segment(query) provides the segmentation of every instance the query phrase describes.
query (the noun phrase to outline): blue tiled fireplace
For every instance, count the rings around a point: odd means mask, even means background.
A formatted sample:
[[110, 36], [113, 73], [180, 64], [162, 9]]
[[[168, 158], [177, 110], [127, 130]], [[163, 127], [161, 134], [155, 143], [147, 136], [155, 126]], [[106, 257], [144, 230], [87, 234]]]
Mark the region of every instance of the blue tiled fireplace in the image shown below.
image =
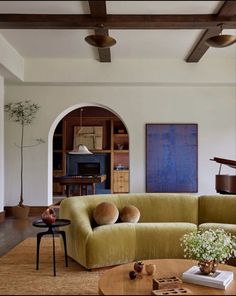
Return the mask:
[[96, 153], [92, 154], [85, 155], [75, 154], [67, 154], [67, 166], [66, 171], [67, 175], [79, 175], [79, 170], [78, 172], [79, 164], [79, 163], [88, 164], [100, 164], [100, 174], [105, 174], [107, 178], [105, 182], [97, 184], [96, 187], [96, 192], [99, 193], [106, 193], [106, 191], [109, 191], [110, 187], [110, 154], [108, 153]]

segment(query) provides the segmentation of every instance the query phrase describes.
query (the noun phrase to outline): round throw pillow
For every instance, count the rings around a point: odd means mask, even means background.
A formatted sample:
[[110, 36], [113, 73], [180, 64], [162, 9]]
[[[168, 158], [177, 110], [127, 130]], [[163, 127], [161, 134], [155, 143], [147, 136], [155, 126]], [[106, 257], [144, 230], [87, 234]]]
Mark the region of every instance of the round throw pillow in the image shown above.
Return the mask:
[[140, 212], [138, 208], [132, 205], [128, 205], [123, 208], [120, 213], [120, 218], [122, 222], [137, 223], [139, 221], [140, 217]]
[[117, 220], [119, 215], [119, 212], [116, 206], [111, 202], [103, 202], [99, 204], [98, 204], [95, 209], [93, 213], [94, 220], [95, 220], [98, 225], [114, 224]]

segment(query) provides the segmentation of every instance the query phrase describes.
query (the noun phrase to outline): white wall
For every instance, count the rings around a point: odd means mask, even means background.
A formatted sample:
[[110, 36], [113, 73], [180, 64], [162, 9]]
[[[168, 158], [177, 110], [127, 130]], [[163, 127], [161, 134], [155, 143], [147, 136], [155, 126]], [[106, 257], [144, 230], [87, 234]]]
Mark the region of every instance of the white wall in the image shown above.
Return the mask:
[[2, 212], [4, 207], [4, 80], [0, 75], [0, 212]]
[[[48, 174], [48, 161], [51, 162], [52, 151], [48, 142], [49, 131], [53, 123], [60, 114], [73, 105], [84, 104], [101, 104], [113, 110], [121, 116], [128, 128], [130, 139], [130, 154], [131, 192], [145, 192], [145, 123], [198, 123], [198, 168], [199, 194], [215, 194], [215, 175], [218, 171], [218, 165], [208, 160], [214, 156], [232, 159], [236, 159], [236, 98], [235, 87], [224, 82], [221, 84], [213, 83], [199, 85], [189, 84], [176, 86], [176, 84], [160, 85], [150, 85], [138, 84], [126, 86], [120, 84], [95, 86], [93, 85], [75, 86], [16, 86], [10, 85], [6, 87], [6, 101], [28, 98], [42, 106], [33, 125], [26, 130], [26, 142], [30, 143], [36, 138], [41, 137], [45, 139], [47, 143], [27, 150], [26, 154], [25, 175], [25, 203], [31, 205], [48, 205], [48, 192], [52, 189], [47, 187], [52, 177], [51, 173]], [[13, 205], [17, 203], [19, 194], [19, 150], [14, 144], [18, 139], [19, 135], [16, 123], [6, 121], [6, 184], [6, 205]]]
[[22, 80], [24, 77], [24, 59], [8, 41], [0, 34], [0, 75], [8, 79], [15, 80]]
[[126, 85], [130, 84], [141, 85], [147, 85], [159, 84], [163, 85], [172, 84], [207, 84], [235, 84], [236, 78], [236, 69], [235, 60], [229, 59], [203, 59], [198, 63], [187, 63], [183, 60], [172, 59], [172, 60], [151, 59], [141, 60], [114, 60], [110, 63], [100, 63], [93, 60], [59, 59], [25, 59], [25, 73], [24, 77], [25, 81], [32, 83], [44, 83], [65, 84], [79, 84], [93, 83], [97, 85], [112, 84]]

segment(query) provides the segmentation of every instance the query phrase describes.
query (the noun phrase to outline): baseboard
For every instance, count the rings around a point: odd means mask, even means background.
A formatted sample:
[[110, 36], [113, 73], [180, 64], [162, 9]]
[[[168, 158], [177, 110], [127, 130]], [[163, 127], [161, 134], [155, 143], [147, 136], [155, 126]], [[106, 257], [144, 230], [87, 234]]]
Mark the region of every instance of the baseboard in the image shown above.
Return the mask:
[[47, 206], [33, 206], [31, 207], [30, 205], [30, 211], [29, 215], [32, 216], [37, 216], [41, 217], [41, 214], [49, 207]]
[[[47, 206], [30, 206], [29, 216], [38, 216], [40, 217], [43, 212], [49, 207]], [[5, 207], [4, 208], [5, 212], [5, 216], [8, 217], [13, 216], [12, 209], [12, 207], [11, 206], [7, 206]]]
[[5, 211], [1, 211], [3, 212], [0, 212], [0, 223], [2, 223], [5, 219]]

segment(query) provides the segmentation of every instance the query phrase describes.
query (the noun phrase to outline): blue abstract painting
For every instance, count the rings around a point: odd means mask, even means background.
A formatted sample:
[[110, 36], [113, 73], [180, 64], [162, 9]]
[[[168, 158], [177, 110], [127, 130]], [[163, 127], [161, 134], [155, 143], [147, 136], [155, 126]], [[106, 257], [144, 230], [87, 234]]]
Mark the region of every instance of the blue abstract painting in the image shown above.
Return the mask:
[[146, 124], [146, 192], [198, 192], [198, 128], [197, 124]]

